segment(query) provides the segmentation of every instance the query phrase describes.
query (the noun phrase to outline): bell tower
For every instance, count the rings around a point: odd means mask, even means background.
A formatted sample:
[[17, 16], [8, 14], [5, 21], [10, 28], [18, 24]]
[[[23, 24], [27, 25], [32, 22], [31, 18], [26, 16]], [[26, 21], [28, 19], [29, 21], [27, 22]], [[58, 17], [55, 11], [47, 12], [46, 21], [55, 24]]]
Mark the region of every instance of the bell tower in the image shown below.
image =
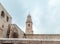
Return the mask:
[[26, 34], [33, 34], [32, 25], [32, 20], [30, 14], [27, 16], [26, 25]]

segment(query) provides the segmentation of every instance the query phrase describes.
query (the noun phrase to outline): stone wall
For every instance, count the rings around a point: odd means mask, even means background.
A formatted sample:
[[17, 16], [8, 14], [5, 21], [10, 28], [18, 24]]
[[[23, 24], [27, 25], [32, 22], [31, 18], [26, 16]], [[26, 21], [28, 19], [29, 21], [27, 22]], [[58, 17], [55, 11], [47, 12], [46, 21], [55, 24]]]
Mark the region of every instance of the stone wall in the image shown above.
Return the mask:
[[33, 38], [40, 39], [60, 39], [60, 34], [26, 34], [26, 38], [30, 38], [35, 39]]
[[55, 41], [53, 40], [49, 41], [51, 40], [46, 41], [48, 40], [43, 41], [45, 40], [41, 40], [35, 39], [37, 40], [29, 39], [14, 39], [16, 40], [12, 39], [14, 40], [0, 40], [0, 44], [5, 44], [3, 43], [8, 44], [60, 44], [60, 39], [59, 41], [57, 40]]
[[15, 24], [13, 24], [15, 28], [14, 30], [18, 33], [18, 38], [24, 38], [24, 32]]
[[[0, 38], [6, 37], [7, 29], [8, 29], [8, 25], [11, 24], [12, 17], [11, 17], [1, 4], [0, 2], [0, 27], [2, 30], [2, 34], [3, 32], [2, 36], [0, 32]], [[2, 12], [3, 10], [4, 17], [2, 14], [1, 16]], [[8, 16], [8, 20], [7, 22], [7, 18]]]

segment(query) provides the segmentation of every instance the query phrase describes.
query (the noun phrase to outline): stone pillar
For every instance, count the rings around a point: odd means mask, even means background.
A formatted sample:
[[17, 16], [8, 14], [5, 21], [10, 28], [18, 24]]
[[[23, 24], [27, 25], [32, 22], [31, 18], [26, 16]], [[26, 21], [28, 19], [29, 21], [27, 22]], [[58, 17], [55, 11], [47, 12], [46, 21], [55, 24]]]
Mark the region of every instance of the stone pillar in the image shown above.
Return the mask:
[[9, 38], [13, 38], [14, 31], [14, 27], [12, 23], [10, 26], [10, 33]]
[[3, 38], [3, 29], [0, 28], [0, 38]]

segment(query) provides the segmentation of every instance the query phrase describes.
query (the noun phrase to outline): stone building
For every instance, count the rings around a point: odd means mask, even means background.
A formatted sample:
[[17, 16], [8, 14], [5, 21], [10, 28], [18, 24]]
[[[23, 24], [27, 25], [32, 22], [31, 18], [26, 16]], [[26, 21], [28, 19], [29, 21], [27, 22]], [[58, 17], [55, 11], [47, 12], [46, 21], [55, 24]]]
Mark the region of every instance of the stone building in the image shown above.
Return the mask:
[[[12, 18], [2, 5], [0, 2], [0, 38], [19, 38], [24, 36], [24, 32], [15, 24], [12, 24]], [[20, 31], [21, 31], [21, 32], [20, 33]], [[14, 35], [14, 36], [13, 37], [13, 35]], [[16, 37], [16, 35], [17, 35], [17, 36]]]
[[60, 34], [34, 34], [33, 31], [32, 27], [33, 29], [33, 24], [30, 14], [27, 16], [26, 23], [26, 32], [24, 33], [16, 24], [12, 24], [12, 18], [2, 5], [0, 2], [0, 44], [60, 44]]

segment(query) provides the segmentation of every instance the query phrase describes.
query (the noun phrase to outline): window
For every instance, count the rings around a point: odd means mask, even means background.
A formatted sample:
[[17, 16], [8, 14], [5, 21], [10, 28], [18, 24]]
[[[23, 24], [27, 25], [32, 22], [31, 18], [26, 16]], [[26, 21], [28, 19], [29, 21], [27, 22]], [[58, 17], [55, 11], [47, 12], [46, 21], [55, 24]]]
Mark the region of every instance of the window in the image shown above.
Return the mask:
[[30, 27], [30, 24], [27, 25]]
[[2, 25], [2, 28], [4, 28], [4, 25]]
[[7, 20], [6, 18], [7, 22], [9, 21], [9, 17], [7, 15]]
[[2, 18], [3, 17], [5, 16], [4, 11], [1, 12], [1, 13]]
[[9, 38], [10, 30], [10, 25], [9, 23], [7, 32], [6, 37]]

